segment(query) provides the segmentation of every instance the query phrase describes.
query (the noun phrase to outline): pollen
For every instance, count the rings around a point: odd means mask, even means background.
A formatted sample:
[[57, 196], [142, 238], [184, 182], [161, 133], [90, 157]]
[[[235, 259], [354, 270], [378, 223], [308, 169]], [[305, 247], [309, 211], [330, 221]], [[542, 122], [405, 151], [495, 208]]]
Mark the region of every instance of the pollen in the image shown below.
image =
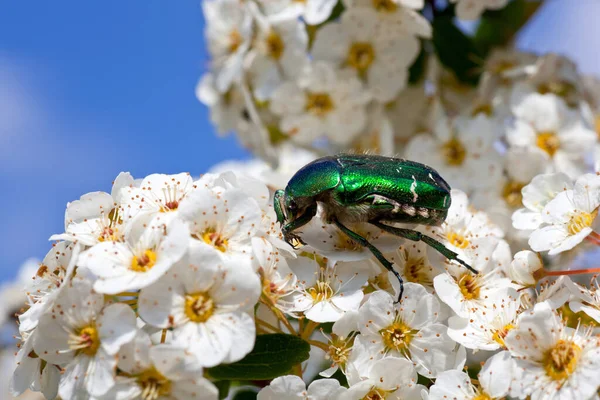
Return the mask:
[[76, 332], [69, 335], [68, 344], [70, 349], [75, 350], [79, 354], [83, 354], [92, 357], [96, 354], [100, 346], [100, 340], [98, 331], [95, 324], [93, 323], [77, 330]]
[[141, 398], [144, 400], [154, 400], [164, 396], [165, 397], [170, 397], [171, 391], [171, 381], [153, 367], [144, 371], [136, 377], [138, 384], [142, 389]]
[[328, 349], [328, 357], [333, 363], [338, 365], [340, 368], [344, 369], [353, 346], [354, 340], [354, 335], [347, 338], [331, 333], [331, 340]]
[[578, 345], [571, 341], [560, 340], [544, 354], [542, 362], [546, 373], [551, 379], [558, 381], [564, 380], [572, 374], [577, 366], [582, 350]]
[[553, 132], [539, 132], [536, 139], [536, 144], [538, 148], [539, 148], [545, 152], [551, 157], [553, 156], [560, 147], [560, 141], [557, 135]]
[[157, 260], [157, 256], [156, 252], [150, 249], [146, 249], [141, 256], [134, 256], [132, 259], [130, 269], [137, 272], [146, 272], [153, 268]]
[[452, 138], [442, 146], [442, 150], [445, 157], [446, 163], [451, 166], [459, 166], [463, 164], [465, 160], [466, 156], [466, 150], [463, 144], [456, 138]]
[[397, 320], [391, 325], [385, 328], [380, 331], [385, 347], [388, 351], [393, 350], [405, 353], [408, 351], [408, 347], [414, 335], [410, 327], [400, 320]]
[[208, 228], [200, 235], [199, 235], [204, 242], [214, 247], [218, 250], [222, 252], [226, 251], [228, 247], [228, 239], [221, 234], [217, 232], [215, 228]]
[[163, 193], [164, 201], [163, 201], [159, 211], [165, 213], [163, 212], [168, 212], [177, 210], [179, 206], [178, 191], [178, 185], [170, 185], [166, 187], [168, 188], [163, 188]]
[[315, 115], [319, 117], [324, 117], [333, 110], [335, 106], [331, 97], [328, 93], [320, 92], [318, 93], [307, 93], [306, 99], [306, 103], [305, 107], [306, 111]]
[[317, 303], [328, 299], [334, 296], [334, 292], [330, 284], [326, 281], [318, 280], [314, 286], [308, 289], [308, 292], [312, 298], [314, 303]]
[[386, 391], [383, 390], [378, 388], [373, 388], [360, 400], [385, 400], [387, 395], [386, 396]]
[[513, 208], [516, 208], [522, 205], [522, 195], [521, 191], [525, 184], [513, 180], [509, 180], [503, 187], [502, 192], [502, 196], [507, 204], [508, 205]]
[[419, 283], [427, 286], [431, 286], [432, 280], [430, 274], [429, 275], [430, 269], [426, 265], [424, 258], [408, 258], [405, 264], [403, 274], [408, 282]]
[[187, 317], [193, 322], [200, 323], [205, 322], [214, 314], [215, 305], [213, 300], [208, 293], [202, 292], [189, 294], [185, 295], [185, 306], [184, 310]]
[[373, 47], [370, 43], [366, 42], [354, 42], [350, 47], [348, 53], [347, 60], [347, 64], [351, 67], [357, 70], [360, 75], [364, 75], [373, 62], [375, 58], [375, 51]]
[[449, 243], [458, 248], [463, 249], [467, 248], [468, 247], [470, 243], [468, 239], [463, 235], [459, 233], [455, 232], [451, 232], [447, 234], [447, 238], [449, 242]]
[[230, 31], [228, 39], [229, 42], [228, 47], [228, 53], [232, 53], [236, 52], [243, 42], [243, 38], [239, 31], [237, 29], [233, 29], [235, 30]]
[[591, 213], [581, 211], [573, 213], [571, 216], [567, 226], [567, 230], [570, 235], [575, 235], [584, 229], [591, 226], [597, 215], [598, 208]]
[[282, 56], [285, 49], [285, 44], [281, 37], [278, 33], [273, 30], [267, 35], [265, 42], [267, 50], [268, 55], [275, 60], [279, 60]]
[[467, 273], [463, 274], [458, 281], [458, 283], [461, 293], [466, 300], [471, 300], [480, 298], [480, 291], [481, 287], [479, 282], [476, 276], [474, 276], [467, 272]]
[[505, 342], [504, 340], [510, 330], [514, 329], [515, 327], [514, 325], [509, 323], [494, 332], [492, 337], [494, 341], [504, 348], [507, 346], [505, 346]]
[[487, 393], [482, 393], [484, 392], [477, 394], [476, 396], [471, 399], [473, 400], [492, 400], [492, 396], [491, 398]]
[[391, 13], [396, 11], [398, 6], [397, 5], [393, 0], [372, 0], [373, 6], [377, 11], [382, 12]]

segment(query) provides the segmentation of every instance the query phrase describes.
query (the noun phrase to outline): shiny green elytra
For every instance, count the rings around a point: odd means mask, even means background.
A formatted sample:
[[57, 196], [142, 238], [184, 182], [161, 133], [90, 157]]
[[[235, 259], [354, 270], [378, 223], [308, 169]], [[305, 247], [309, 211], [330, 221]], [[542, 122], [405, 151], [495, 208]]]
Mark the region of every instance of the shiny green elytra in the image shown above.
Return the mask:
[[317, 213], [317, 204], [321, 203], [325, 222], [334, 224], [352, 240], [368, 248], [386, 269], [394, 273], [400, 283], [399, 301], [402, 297], [403, 281], [398, 273], [380, 251], [363, 237], [346, 227], [345, 223], [368, 222], [389, 233], [414, 241], [423, 241], [449, 259], [457, 261], [475, 273], [471, 267], [459, 259], [455, 253], [436, 240], [417, 231], [388, 225], [383, 222], [401, 222], [437, 226], [443, 223], [447, 215], [451, 202], [450, 187], [436, 171], [425, 165], [408, 160], [372, 155], [353, 155], [348, 154], [320, 158], [304, 166], [293, 176], [284, 190], [277, 190], [274, 197], [274, 206], [285, 240], [292, 245], [302, 241], [295, 231], [310, 221]]

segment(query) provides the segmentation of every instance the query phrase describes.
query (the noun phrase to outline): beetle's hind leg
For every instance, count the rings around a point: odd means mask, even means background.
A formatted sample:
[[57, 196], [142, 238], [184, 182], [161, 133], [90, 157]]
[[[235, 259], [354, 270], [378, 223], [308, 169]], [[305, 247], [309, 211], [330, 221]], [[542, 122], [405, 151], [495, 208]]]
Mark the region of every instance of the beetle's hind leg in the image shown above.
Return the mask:
[[378, 221], [370, 221], [371, 224], [387, 232], [407, 239], [413, 241], [422, 241], [433, 248], [448, 259], [456, 261], [465, 267], [470, 271], [476, 274], [479, 272], [465, 262], [458, 258], [458, 254], [445, 247], [444, 244], [432, 238], [414, 230], [403, 228], [399, 228], [387, 225], [384, 224]]
[[393, 264], [384, 257], [380, 250], [371, 244], [368, 240], [357, 233], [351, 230], [341, 223], [335, 218], [332, 222], [346, 235], [352, 240], [358, 243], [362, 246], [368, 248], [371, 252], [386, 269], [394, 274], [398, 281], [400, 286], [399, 293], [396, 303], [400, 302], [404, 291], [403, 280], [398, 272], [393, 268]]

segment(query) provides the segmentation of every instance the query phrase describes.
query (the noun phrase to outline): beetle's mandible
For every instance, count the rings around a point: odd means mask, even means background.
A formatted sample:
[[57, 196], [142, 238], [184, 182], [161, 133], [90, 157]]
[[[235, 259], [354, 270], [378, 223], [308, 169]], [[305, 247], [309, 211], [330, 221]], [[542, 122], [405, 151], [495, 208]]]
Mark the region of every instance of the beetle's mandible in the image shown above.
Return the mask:
[[455, 260], [473, 272], [478, 273], [459, 258], [456, 253], [448, 249], [440, 242], [415, 230], [397, 227], [385, 224], [399, 222], [437, 226], [443, 223], [447, 215], [451, 202], [450, 187], [436, 171], [425, 165], [408, 160], [372, 155], [343, 154], [320, 158], [304, 166], [293, 176], [284, 190], [276, 190], [274, 198], [274, 208], [285, 239], [290, 244], [303, 243], [295, 231], [310, 221], [317, 214], [318, 202], [322, 205], [325, 222], [334, 224], [353, 241], [369, 249], [386, 269], [394, 273], [400, 284], [399, 302], [403, 292], [403, 281], [399, 274], [381, 252], [365, 238], [346, 227], [346, 223], [367, 222], [387, 232], [412, 241], [422, 241], [450, 260]]

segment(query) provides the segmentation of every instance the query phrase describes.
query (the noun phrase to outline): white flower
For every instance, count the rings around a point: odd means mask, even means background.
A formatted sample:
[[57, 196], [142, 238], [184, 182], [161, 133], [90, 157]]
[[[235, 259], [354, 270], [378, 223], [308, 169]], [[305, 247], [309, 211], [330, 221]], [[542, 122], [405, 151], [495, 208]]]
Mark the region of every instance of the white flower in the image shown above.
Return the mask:
[[250, 45], [253, 29], [252, 22], [252, 16], [248, 9], [247, 3], [241, 3], [237, 0], [209, 0], [201, 3], [206, 23], [205, 33], [208, 43], [208, 47], [213, 59], [213, 69], [216, 76], [216, 88], [223, 93], [228, 90], [232, 82], [240, 78], [242, 71], [244, 57]]
[[508, 292], [506, 297], [497, 298], [491, 308], [489, 308], [483, 313], [478, 313], [467, 318], [456, 316], [450, 317], [448, 321], [448, 334], [452, 339], [466, 347], [471, 349], [488, 350], [497, 350], [505, 347], [504, 339], [510, 330], [515, 328], [516, 320], [521, 306], [518, 293], [513, 289]]
[[367, 8], [352, 8], [343, 13], [339, 23], [329, 23], [319, 30], [312, 48], [312, 54], [315, 60], [321, 60], [329, 62], [341, 68], [348, 68], [354, 70], [358, 76], [365, 80], [367, 86], [375, 99], [382, 102], [389, 102], [406, 86], [409, 66], [413, 63], [419, 53], [420, 45], [418, 39], [410, 35], [391, 34], [377, 17], [377, 11]]
[[530, 183], [522, 188], [522, 202], [525, 207], [515, 211], [512, 217], [513, 225], [516, 229], [529, 230], [537, 229], [543, 223], [542, 212], [547, 203], [555, 197], [560, 192], [572, 188], [572, 181], [566, 174], [560, 173], [547, 174], [539, 175], [533, 178]]
[[447, 327], [438, 322], [440, 305], [435, 296], [426, 292], [424, 288], [418, 284], [406, 283], [403, 297], [400, 304], [395, 305], [392, 297], [388, 292], [379, 291], [373, 292], [359, 310], [359, 321], [358, 326], [361, 333], [361, 339], [369, 353], [377, 359], [390, 356], [405, 358], [413, 362], [420, 374], [429, 377], [434, 377], [439, 373], [447, 369], [461, 368], [464, 364], [466, 355], [464, 349], [457, 346], [455, 342], [447, 335]]
[[389, 258], [397, 267], [396, 267], [404, 281], [416, 283], [422, 285], [429, 293], [433, 292], [433, 281], [434, 277], [441, 273], [441, 269], [435, 268], [432, 264], [427, 255], [428, 247], [424, 242], [405, 242], [396, 252], [393, 256]]
[[273, 15], [265, 17], [256, 12], [256, 19], [258, 23], [257, 34], [253, 41], [253, 47], [249, 54], [250, 62], [249, 72], [254, 96], [259, 102], [270, 100], [275, 88], [285, 80], [296, 78], [308, 62], [307, 50], [308, 38], [304, 24], [294, 15]]
[[377, 11], [377, 16], [383, 24], [389, 24], [386, 28], [393, 32], [398, 32], [402, 34], [415, 35], [430, 39], [432, 33], [432, 29], [430, 24], [425, 17], [417, 11], [424, 8], [424, 0], [379, 0], [375, 1], [369, 0], [344, 0], [343, 2], [346, 7], [350, 9], [354, 7], [361, 8], [371, 8]]
[[542, 277], [543, 269], [543, 263], [539, 255], [528, 250], [523, 250], [515, 254], [512, 262], [504, 268], [504, 272], [511, 281], [523, 287], [535, 286], [540, 278]]
[[51, 236], [50, 240], [66, 240], [80, 243], [87, 246], [91, 246], [97, 243], [105, 241], [121, 241], [123, 237], [125, 228], [124, 222], [128, 219], [123, 216], [124, 211], [120, 205], [122, 198], [122, 189], [134, 188], [134, 178], [128, 173], [121, 172], [114, 181], [111, 194], [103, 192], [94, 192], [83, 195], [80, 199], [69, 203], [65, 215], [65, 233]]
[[506, 137], [510, 146], [525, 147], [546, 157], [553, 165], [556, 172], [563, 172], [571, 177], [575, 177], [585, 172], [586, 168], [585, 153], [591, 154], [593, 147], [597, 140], [596, 133], [587, 126], [578, 112], [569, 110], [562, 99], [552, 94], [527, 93], [523, 95], [517, 91], [513, 99], [513, 109], [516, 119], [513, 125], [508, 127]]
[[334, 379], [322, 379], [313, 381], [307, 389], [305, 384], [300, 377], [293, 375], [288, 375], [275, 378], [270, 384], [262, 389], [258, 394], [257, 399], [260, 400], [329, 400], [336, 399], [340, 392], [344, 392], [345, 388], [341, 387], [339, 382]]
[[408, 360], [394, 357], [388, 357], [376, 361], [358, 371], [348, 375], [348, 383], [351, 388], [340, 394], [339, 400], [373, 399], [416, 400], [421, 400], [421, 392], [425, 387], [417, 383], [417, 374], [412, 363]]
[[337, 70], [330, 64], [321, 61], [313, 63], [302, 71], [297, 81], [288, 81], [279, 86], [273, 94], [270, 104], [271, 111], [281, 117], [280, 126], [281, 131], [290, 136], [293, 140], [303, 144], [309, 144], [318, 138], [325, 136], [335, 144], [342, 145], [350, 143], [362, 130], [366, 126], [367, 118], [365, 107], [370, 100], [370, 93], [365, 91], [360, 80], [350, 74]]
[[25, 286], [29, 308], [19, 316], [19, 328], [21, 332], [29, 331], [35, 328], [38, 324], [39, 320], [49, 307], [52, 307], [54, 299], [67, 286], [68, 281], [74, 270], [80, 251], [80, 246], [69, 242], [60, 242], [53, 246], [53, 248], [47, 253], [35, 274], [32, 278]]
[[264, 12], [268, 15], [281, 14], [279, 15], [301, 16], [308, 25], [317, 25], [325, 21], [331, 14], [338, 0], [308, 0], [304, 1], [290, 0], [257, 0]]
[[168, 344], [153, 345], [147, 333], [141, 330], [136, 333], [135, 339], [123, 346], [119, 353], [118, 367], [120, 372], [116, 379], [115, 385], [104, 395], [99, 399], [108, 400], [114, 399], [131, 400], [167, 399], [184, 400], [192, 398], [202, 400], [216, 400], [218, 396], [218, 390], [214, 385], [202, 376], [202, 368], [191, 355], [181, 348]]
[[316, 260], [317, 256], [307, 257], [302, 256], [295, 259], [289, 259], [288, 264], [297, 277], [297, 293], [294, 306], [290, 311], [297, 312], [303, 312], [307, 319], [316, 322], [333, 322], [338, 320], [348, 311], [357, 310], [363, 297], [362, 287], [367, 283], [367, 271], [357, 263], [335, 262], [329, 261], [325, 266]]
[[332, 331], [330, 335], [324, 334], [328, 341], [328, 352], [324, 358], [332, 363], [329, 368], [318, 374], [327, 378], [332, 376], [340, 368], [345, 374], [346, 366], [351, 356], [353, 347], [354, 339], [358, 331], [358, 311], [348, 311], [332, 325]]
[[255, 304], [260, 294], [260, 284], [257, 275], [249, 268], [239, 268], [234, 264], [226, 264], [218, 254], [204, 247], [192, 247], [187, 256], [165, 276], [153, 285], [142, 290], [139, 297], [139, 314], [144, 321], [156, 327], [173, 329], [174, 342], [195, 354], [202, 366], [214, 366], [222, 362], [233, 362], [239, 360], [252, 350], [255, 337], [255, 327], [253, 319], [247, 313]]
[[269, 303], [286, 313], [292, 310], [294, 306], [294, 294], [296, 290], [296, 277], [288, 266], [286, 259], [270, 242], [265, 239], [259, 238], [252, 238], [254, 257], [253, 261], [255, 265], [254, 268], [258, 273], [261, 279], [262, 289], [262, 295], [268, 299]]
[[196, 96], [200, 102], [210, 108], [210, 119], [212, 124], [216, 126], [219, 135], [225, 135], [239, 129], [246, 108], [246, 104], [242, 93], [240, 89], [237, 85], [231, 85], [227, 91], [223, 93], [217, 90], [215, 74], [207, 73], [200, 78], [196, 88]]
[[188, 193], [192, 191], [195, 186], [193, 181], [189, 173], [174, 174], [176, 175], [154, 174], [150, 175], [143, 179], [139, 187], [135, 187], [125, 188], [121, 190], [121, 194], [123, 201], [122, 207], [127, 219], [132, 221], [124, 221], [133, 225], [132, 229], [140, 225], [149, 224], [154, 217], [159, 221], [168, 222], [178, 214], [178, 210], [181, 203]]
[[51, 311], [42, 316], [38, 328], [40, 332], [34, 339], [34, 349], [37, 355], [47, 362], [65, 366], [65, 371], [61, 378], [59, 393], [62, 398], [73, 398], [84, 390], [93, 395], [98, 396], [107, 392], [114, 383], [115, 355], [122, 345], [134, 338], [136, 327], [136, 315], [128, 305], [116, 304], [105, 307], [103, 295], [93, 291], [90, 282], [78, 278], [73, 280], [71, 286], [62, 291]]
[[189, 229], [179, 220], [173, 220], [168, 226], [164, 224], [156, 225], [152, 224], [142, 231], [138, 228], [129, 232], [125, 238], [125, 242], [101, 242], [80, 255], [79, 265], [86, 268], [99, 278], [94, 282], [94, 289], [100, 293], [113, 294], [130, 291], [138, 290], [153, 283], [163, 276], [186, 252], [189, 241]]
[[499, 133], [497, 123], [482, 112], [473, 117], [458, 116], [452, 122], [444, 115], [437, 117], [433, 135], [427, 134], [421, 134], [414, 136], [407, 146], [404, 154], [410, 159], [416, 159], [434, 168], [443, 174], [445, 180], [453, 187], [457, 187], [468, 192], [472, 190], [493, 187], [497, 185], [502, 173], [500, 155], [493, 149], [493, 143]]
[[558, 193], [554, 199], [547, 203], [542, 214], [542, 221], [546, 224], [532, 233], [528, 243], [534, 251], [549, 251], [550, 255], [557, 254], [571, 249], [579, 244], [588, 236], [593, 233], [593, 227], [600, 204], [600, 176], [595, 174], [586, 174], [577, 179], [572, 190], [568, 190]]
[[597, 278], [589, 289], [570, 280], [566, 280], [566, 285], [575, 297], [569, 303], [569, 307], [574, 313], [582, 312], [586, 314], [600, 325], [600, 290]]
[[[489, 393], [488, 385], [494, 384], [498, 385], [498, 382], [492, 382], [496, 379], [496, 373], [492, 379], [478, 379], [479, 385], [474, 385], [467, 373], [457, 370], [449, 370], [442, 373], [436, 378], [435, 383], [429, 390], [428, 400], [445, 400], [449, 399], [458, 400], [479, 400], [496, 398], [502, 396], [495, 396]], [[480, 375], [486, 376], [483, 368]], [[509, 380], [504, 377], [505, 382], [508, 386]]]
[[[238, 268], [251, 267], [252, 247], [252, 238], [258, 235], [261, 226], [262, 212], [258, 202], [247, 193], [252, 192], [255, 187], [252, 183], [248, 183], [244, 189], [235, 187], [226, 178], [238, 179], [233, 174], [207, 175], [196, 183], [196, 188], [190, 192], [180, 206], [179, 216], [189, 227], [191, 234], [191, 248], [204, 248], [214, 252], [225, 259], [236, 260]], [[257, 189], [267, 191], [266, 199], [268, 200], [268, 190], [261, 184]]]
[[522, 397], [531, 396], [531, 400], [544, 399], [587, 399], [592, 397], [596, 392], [600, 384], [600, 345], [597, 338], [573, 330], [564, 326], [562, 321], [546, 303], [539, 303], [532, 309], [522, 314], [516, 329], [510, 331], [505, 340], [508, 349], [516, 359], [520, 375], [520, 379], [512, 385], [517, 385]]
[[478, 19], [483, 12], [487, 9], [495, 10], [503, 8], [508, 2], [508, 0], [451, 0], [452, 3], [458, 3], [456, 7], [456, 14], [458, 18], [465, 20], [473, 20]]

